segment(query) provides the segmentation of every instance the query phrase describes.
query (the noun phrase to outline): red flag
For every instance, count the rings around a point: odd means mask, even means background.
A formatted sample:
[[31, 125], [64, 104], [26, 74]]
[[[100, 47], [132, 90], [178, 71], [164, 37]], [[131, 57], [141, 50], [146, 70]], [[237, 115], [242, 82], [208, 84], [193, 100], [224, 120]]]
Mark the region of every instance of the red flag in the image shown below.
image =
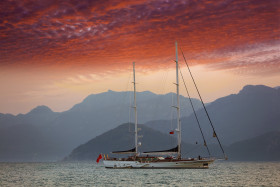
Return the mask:
[[100, 154], [97, 159], [96, 162], [99, 163], [99, 160], [102, 159], [102, 155]]
[[169, 134], [174, 134], [174, 131], [170, 131]]

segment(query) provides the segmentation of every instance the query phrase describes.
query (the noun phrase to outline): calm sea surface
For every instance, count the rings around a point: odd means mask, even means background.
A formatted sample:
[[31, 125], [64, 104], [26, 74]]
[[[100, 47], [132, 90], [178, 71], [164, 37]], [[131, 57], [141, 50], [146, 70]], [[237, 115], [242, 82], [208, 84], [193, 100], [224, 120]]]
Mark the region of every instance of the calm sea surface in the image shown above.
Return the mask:
[[216, 162], [208, 169], [168, 169], [148, 170], [118, 169], [105, 169], [103, 165], [89, 162], [87, 163], [84, 162], [80, 163], [0, 163], [0, 186], [280, 186], [280, 162]]

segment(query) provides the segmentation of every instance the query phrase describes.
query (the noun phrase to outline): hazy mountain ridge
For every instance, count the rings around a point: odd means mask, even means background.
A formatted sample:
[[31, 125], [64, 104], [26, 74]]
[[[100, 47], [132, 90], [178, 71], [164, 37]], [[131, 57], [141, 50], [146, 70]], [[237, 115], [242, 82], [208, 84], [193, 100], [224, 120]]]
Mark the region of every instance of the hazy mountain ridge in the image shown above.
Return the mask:
[[0, 161], [25, 162], [36, 161], [34, 162], [43, 161], [52, 161], [60, 159], [64, 154], [59, 153], [63, 147], [61, 146], [39, 127], [31, 124], [17, 124], [17, 125], [0, 130]]
[[[40, 106], [26, 114], [22, 114], [15, 116], [8, 114], [0, 114], [0, 160], [5, 161], [9, 158], [9, 161], [35, 161], [58, 160], [69, 154], [73, 149], [97, 136], [118, 126], [118, 125], [128, 121], [128, 109], [131, 103], [129, 101], [129, 93], [109, 91], [103, 94], [94, 94], [87, 97], [84, 101], [67, 111], [60, 113], [56, 113], [44, 106]], [[246, 86], [237, 94], [233, 94], [216, 100], [206, 106], [222, 144], [227, 145], [250, 138], [253, 138], [269, 131], [279, 131], [280, 113], [280, 89], [276, 89], [264, 86]], [[176, 128], [176, 123], [171, 124], [169, 120], [163, 120], [170, 117], [171, 103], [171, 94], [162, 95], [158, 96], [150, 92], [137, 93], [137, 98], [139, 119], [143, 121], [150, 119], [156, 119], [157, 115], [162, 116], [163, 119], [146, 123], [145, 125], [167, 134]], [[193, 115], [191, 116], [182, 118], [182, 127], [183, 141], [192, 144], [202, 144], [202, 138]], [[200, 110], [198, 116], [207, 141], [209, 145], [216, 142], [211, 130], [204, 111]], [[189, 100], [181, 98], [183, 105], [187, 104]], [[154, 112], [159, 107], [159, 113]], [[23, 141], [27, 136], [28, 142]], [[199, 109], [199, 104], [195, 107]], [[188, 111], [186, 109], [182, 114]], [[146, 116], [145, 120], [142, 116]]]
[[[19, 137], [29, 137], [34, 139], [29, 144], [43, 141], [42, 146], [34, 149], [35, 155], [43, 155], [40, 153], [45, 153], [45, 146], [49, 149], [49, 155], [44, 155], [46, 159], [60, 158], [70, 153], [74, 148], [96, 136], [101, 134], [121, 124], [129, 121], [129, 106], [133, 105], [129, 100], [131, 92], [119, 92], [110, 91], [103, 93], [90, 95], [80, 103], [73, 106], [70, 110], [63, 112], [54, 112], [46, 106], [38, 106], [26, 114], [20, 114], [16, 116], [9, 114], [0, 114], [0, 136], [2, 136], [2, 140], [0, 143], [0, 160], [4, 160], [8, 157], [4, 155], [9, 155], [11, 159], [19, 160], [18, 157], [12, 155], [30, 155], [23, 158], [30, 158], [29, 161], [39, 159], [39, 156], [33, 158], [33, 152], [28, 149], [15, 149], [10, 153], [8, 147], [16, 142], [23, 147], [28, 145], [23, 144], [13, 135], [13, 131], [17, 132]], [[160, 95], [156, 95], [150, 91], [137, 93], [138, 115], [139, 122], [145, 122], [151, 119], [168, 119], [170, 116], [172, 94]], [[19, 132], [17, 129], [26, 127], [30, 131]], [[191, 110], [185, 108], [185, 115], [191, 114]], [[198, 100], [193, 99], [194, 103], [199, 104]], [[187, 100], [187, 98], [181, 97], [182, 101]], [[36, 130], [37, 134], [33, 134]], [[130, 118], [133, 119], [133, 114]]]
[[49, 108], [46, 106], [40, 105], [42, 106], [38, 106], [26, 114], [19, 114], [15, 116], [11, 114], [1, 114], [0, 112], [0, 129], [4, 127], [10, 127], [14, 125], [25, 124], [30, 124], [43, 126], [44, 125], [48, 125], [60, 115], [60, 113], [56, 112], [54, 112]]
[[231, 145], [227, 148], [229, 154], [231, 158], [231, 160], [236, 160], [257, 161], [280, 161], [280, 131], [276, 131], [274, 132], [269, 132], [254, 138], [248, 139], [243, 141], [237, 142]]
[[[276, 89], [261, 85], [254, 86], [248, 85], [243, 88], [238, 94], [233, 94], [218, 99], [206, 106], [208, 112], [218, 135], [223, 145], [224, 144], [229, 145], [235, 142], [255, 137], [267, 132], [280, 130], [280, 89]], [[202, 142], [201, 134], [196, 121], [194, 115], [188, 117], [182, 118], [182, 127], [183, 141], [191, 143], [195, 141]], [[207, 139], [211, 139], [212, 135], [212, 130], [209, 122], [204, 110], [200, 109], [197, 113], [197, 115], [203, 131]], [[159, 120], [161, 121], [154, 121], [146, 123], [147, 126], [161, 131], [167, 133], [171, 130], [171, 121]]]

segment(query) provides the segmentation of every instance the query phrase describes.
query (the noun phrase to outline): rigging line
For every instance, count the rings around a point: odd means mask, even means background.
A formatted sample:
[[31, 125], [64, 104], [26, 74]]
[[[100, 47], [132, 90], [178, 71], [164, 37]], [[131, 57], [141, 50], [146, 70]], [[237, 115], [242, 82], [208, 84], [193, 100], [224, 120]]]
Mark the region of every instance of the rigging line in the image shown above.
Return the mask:
[[192, 102], [190, 96], [189, 92], [186, 85], [183, 75], [180, 68], [179, 68], [182, 79], [187, 93], [190, 103], [194, 113], [195, 117], [201, 133], [204, 141], [204, 145], [206, 146], [209, 156], [211, 156], [210, 152], [205, 139], [203, 132], [201, 128], [201, 126], [198, 119], [197, 115]]
[[191, 72], [188, 64], [185, 57], [183, 52], [180, 46], [180, 49], [182, 53], [184, 60], [190, 74], [196, 89], [201, 101], [205, 111], [207, 115], [209, 121], [214, 132], [213, 131], [213, 135], [214, 133], [217, 139], [221, 149], [224, 155], [224, 157], [227, 161], [227, 157], [222, 146], [218, 137], [216, 133], [213, 125], [209, 115], [207, 111], [204, 103], [201, 96], [196, 84]]

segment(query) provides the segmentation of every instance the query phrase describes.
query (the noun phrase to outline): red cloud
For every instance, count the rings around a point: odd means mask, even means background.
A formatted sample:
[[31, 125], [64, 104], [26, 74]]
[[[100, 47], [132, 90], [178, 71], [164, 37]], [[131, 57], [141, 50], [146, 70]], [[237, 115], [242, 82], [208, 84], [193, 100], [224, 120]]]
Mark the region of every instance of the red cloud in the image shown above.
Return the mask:
[[[143, 67], [150, 69], [167, 66], [166, 62], [174, 58], [174, 41], [177, 40], [188, 57], [201, 63], [219, 64], [220, 59], [229, 59], [232, 51], [236, 51], [240, 47], [245, 50], [249, 50], [248, 47], [263, 44], [275, 47], [275, 42], [280, 40], [279, 18], [279, 1], [271, 1], [250, 0], [242, 1], [202, 1], [198, 3], [194, 1], [113, 1], [49, 1], [45, 0], [37, 1], [5, 1], [0, 1], [0, 49], [1, 53], [0, 66], [44, 66], [48, 68], [85, 68], [92, 67], [93, 71], [101, 71], [104, 67], [114, 70], [126, 68], [129, 61], [141, 61]], [[217, 53], [222, 54], [217, 58], [199, 60], [198, 56], [205, 54]], [[236, 67], [236, 63], [227, 60], [227, 65], [218, 68]], [[274, 64], [279, 64], [279, 58], [273, 60]]]

